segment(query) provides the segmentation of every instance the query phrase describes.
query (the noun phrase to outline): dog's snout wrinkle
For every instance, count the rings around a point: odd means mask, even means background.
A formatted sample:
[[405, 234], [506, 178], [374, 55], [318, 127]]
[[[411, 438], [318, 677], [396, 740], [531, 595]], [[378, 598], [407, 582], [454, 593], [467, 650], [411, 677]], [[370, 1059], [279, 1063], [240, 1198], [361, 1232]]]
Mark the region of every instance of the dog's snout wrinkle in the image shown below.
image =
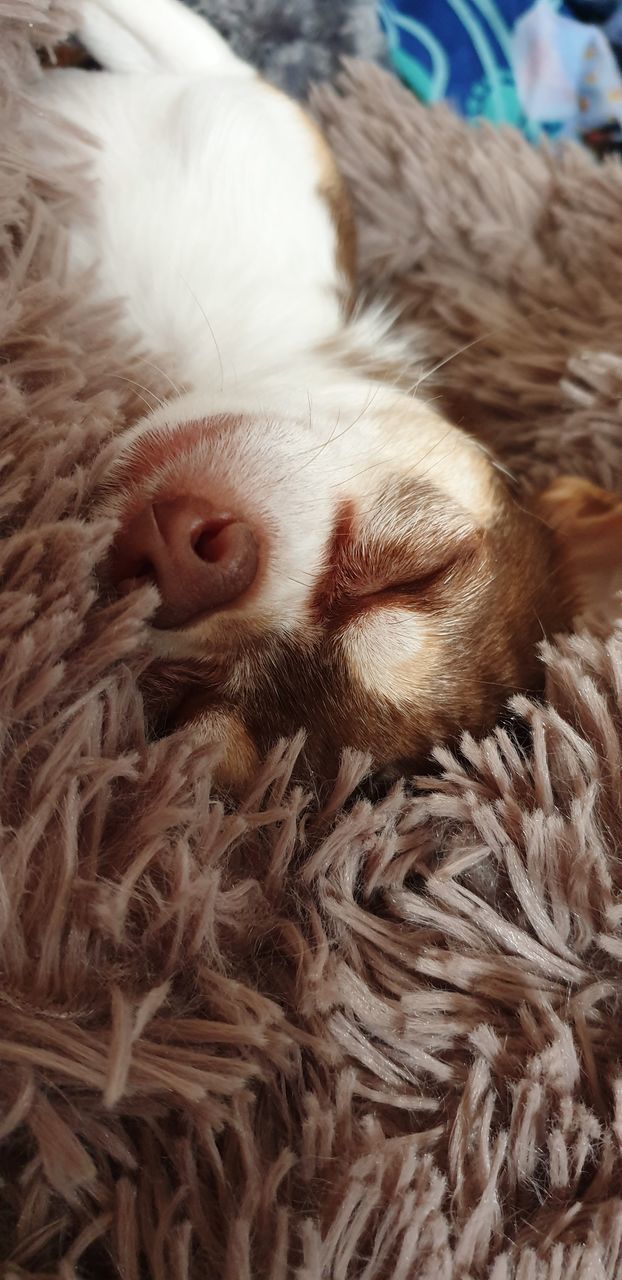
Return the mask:
[[157, 585], [163, 602], [154, 617], [154, 625], [159, 629], [172, 629], [184, 626], [200, 616], [235, 603], [254, 581], [258, 565], [257, 539], [249, 525], [228, 513], [219, 511], [203, 499], [188, 495], [182, 495], [147, 504], [122, 528], [114, 544], [111, 560], [111, 579], [119, 592], [124, 595], [143, 582], [151, 580]]

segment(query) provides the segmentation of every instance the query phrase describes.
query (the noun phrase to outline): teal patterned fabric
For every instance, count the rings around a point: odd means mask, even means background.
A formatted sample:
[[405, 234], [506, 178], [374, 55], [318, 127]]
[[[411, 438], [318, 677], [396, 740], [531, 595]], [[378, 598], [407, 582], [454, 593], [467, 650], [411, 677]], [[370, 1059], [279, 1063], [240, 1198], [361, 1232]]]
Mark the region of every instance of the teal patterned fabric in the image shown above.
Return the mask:
[[379, 10], [392, 64], [402, 79], [427, 103], [446, 99], [466, 118], [515, 125], [534, 140], [542, 135], [579, 137], [600, 150], [616, 149], [622, 134], [622, 3], [612, 0], [504, 0], [381, 0]]

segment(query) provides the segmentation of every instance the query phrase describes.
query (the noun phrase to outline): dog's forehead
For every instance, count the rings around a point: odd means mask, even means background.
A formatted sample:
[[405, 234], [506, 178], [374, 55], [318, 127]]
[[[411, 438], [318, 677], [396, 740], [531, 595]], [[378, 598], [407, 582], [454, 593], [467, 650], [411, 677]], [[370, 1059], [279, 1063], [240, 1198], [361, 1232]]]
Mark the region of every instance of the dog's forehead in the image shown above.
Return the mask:
[[266, 494], [271, 490], [282, 499], [308, 499], [311, 491], [316, 504], [323, 494], [337, 501], [345, 493], [366, 500], [384, 486], [391, 473], [429, 479], [433, 485], [483, 523], [493, 514], [498, 500], [493, 467], [478, 443], [438, 414], [427, 402], [383, 386], [374, 388], [356, 381], [329, 387], [271, 387], [260, 395], [255, 388], [236, 388], [235, 398], [214, 394], [209, 405], [193, 395], [185, 396], [175, 409], [167, 405], [126, 433], [126, 445], [117, 464], [117, 484], [126, 485], [133, 472], [143, 476], [152, 469], [150, 459], [169, 456], [173, 476], [192, 457], [193, 468], [208, 475], [215, 469], [221, 483], [234, 471], [242, 475], [246, 467], [256, 472]]

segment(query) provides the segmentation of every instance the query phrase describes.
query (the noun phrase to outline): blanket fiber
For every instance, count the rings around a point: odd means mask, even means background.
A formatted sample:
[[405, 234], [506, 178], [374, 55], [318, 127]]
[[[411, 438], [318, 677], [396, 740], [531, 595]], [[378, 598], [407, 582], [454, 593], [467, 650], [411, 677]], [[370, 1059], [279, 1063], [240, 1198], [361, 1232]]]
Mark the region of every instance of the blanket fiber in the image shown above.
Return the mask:
[[[15, 127], [20, 84], [37, 70], [32, 47], [53, 42], [70, 21], [46, 0], [0, 0], [0, 490], [2, 593], [0, 600], [0, 1253], [3, 1280], [519, 1280], [601, 1280], [622, 1275], [622, 653], [620, 638], [578, 634], [542, 648], [548, 684], [545, 704], [517, 698], [496, 733], [453, 754], [439, 747], [431, 773], [371, 796], [358, 788], [367, 762], [348, 757], [334, 788], [290, 784], [298, 744], [277, 745], [238, 809], [209, 789], [215, 756], [187, 732], [154, 741], [148, 734], [138, 678], [146, 663], [145, 621], [154, 603], [149, 591], [113, 604], [99, 597], [94, 572], [113, 530], [89, 517], [90, 496], [113, 456], [119, 431], [144, 411], [144, 396], [165, 391], [153, 366], [113, 340], [111, 314], [89, 308], [89, 289], [65, 290], [59, 215], [85, 177], [77, 141], [69, 139], [63, 189], [43, 189]], [[354, 65], [315, 101], [352, 188], [361, 233], [362, 285], [396, 297], [405, 323], [423, 331], [437, 390], [530, 487], [561, 469], [622, 486], [622, 167], [569, 150], [557, 158], [530, 149], [516, 134], [470, 129], [443, 109], [427, 111], [378, 68]]]

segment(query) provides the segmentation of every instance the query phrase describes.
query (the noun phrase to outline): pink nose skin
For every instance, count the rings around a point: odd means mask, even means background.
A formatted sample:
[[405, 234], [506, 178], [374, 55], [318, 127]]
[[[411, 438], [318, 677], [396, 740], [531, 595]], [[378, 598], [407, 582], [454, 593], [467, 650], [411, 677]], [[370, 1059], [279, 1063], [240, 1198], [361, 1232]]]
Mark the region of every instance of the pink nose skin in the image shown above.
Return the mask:
[[258, 556], [256, 539], [248, 525], [216, 510], [208, 501], [192, 495], [181, 495], [174, 498], [154, 502], [142, 508], [120, 532], [113, 547], [110, 565], [112, 581], [121, 595], [146, 582], [153, 581], [159, 589], [163, 601], [154, 619], [154, 625], [161, 629], [180, 628], [200, 616], [232, 603], [253, 583], [257, 572]]

